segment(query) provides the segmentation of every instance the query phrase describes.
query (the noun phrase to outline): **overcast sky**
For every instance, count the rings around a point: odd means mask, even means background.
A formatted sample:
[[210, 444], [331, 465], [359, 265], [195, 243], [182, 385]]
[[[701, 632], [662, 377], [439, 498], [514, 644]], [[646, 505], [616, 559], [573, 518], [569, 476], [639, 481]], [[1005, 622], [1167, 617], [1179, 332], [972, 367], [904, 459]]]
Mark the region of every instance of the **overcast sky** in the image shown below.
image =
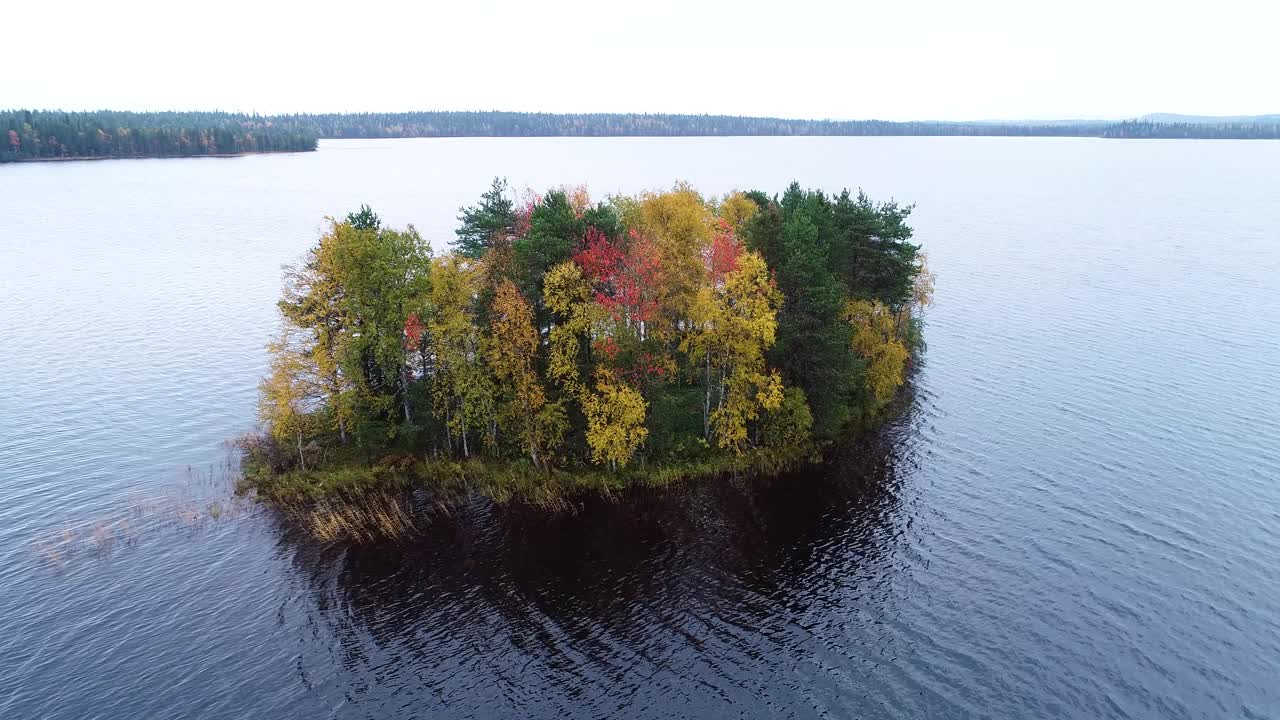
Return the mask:
[[0, 107], [235, 110], [264, 112], [459, 109], [685, 112], [829, 118], [974, 119], [1121, 118], [1145, 113], [1244, 114], [1279, 112], [1280, 0], [1078, 0], [1050, 3], [1033, 0], [877, 0], [873, 2], [638, 0], [618, 4], [602, 0], [459, 0], [451, 2], [376, 0], [282, 3], [263, 0], [76, 2], [9, 13], [0, 68]]

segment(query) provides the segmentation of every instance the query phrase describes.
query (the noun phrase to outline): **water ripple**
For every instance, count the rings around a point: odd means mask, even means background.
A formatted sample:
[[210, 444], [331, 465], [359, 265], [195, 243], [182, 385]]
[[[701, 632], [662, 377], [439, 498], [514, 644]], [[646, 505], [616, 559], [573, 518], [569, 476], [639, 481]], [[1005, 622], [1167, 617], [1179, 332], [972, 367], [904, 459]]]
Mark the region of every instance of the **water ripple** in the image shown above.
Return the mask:
[[[88, 718], [785, 717], [1195, 718], [1280, 717], [1280, 425], [1279, 242], [1280, 145], [953, 138], [363, 141], [325, 143], [320, 153], [217, 161], [128, 161], [0, 168], [0, 488], [0, 717], [59, 720]], [[558, 516], [476, 502], [433, 524], [410, 545], [316, 548], [274, 517], [227, 501], [224, 440], [251, 427], [282, 263], [298, 258], [324, 217], [369, 201], [392, 224], [414, 221], [438, 244], [495, 171], [535, 186], [584, 181], [601, 190], [636, 191], [685, 178], [710, 192], [785, 185], [800, 168], [802, 181], [835, 188], [850, 183], [918, 205], [913, 219], [940, 281], [927, 329], [929, 349], [898, 420], [841, 452], [826, 468], [775, 479], [652, 492]]]

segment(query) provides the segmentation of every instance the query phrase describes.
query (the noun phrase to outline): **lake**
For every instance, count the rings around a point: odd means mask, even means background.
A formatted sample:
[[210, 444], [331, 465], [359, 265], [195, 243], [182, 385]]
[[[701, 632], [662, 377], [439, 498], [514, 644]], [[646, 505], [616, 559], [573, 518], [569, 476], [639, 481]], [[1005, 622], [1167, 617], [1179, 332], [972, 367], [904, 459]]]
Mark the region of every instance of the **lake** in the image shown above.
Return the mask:
[[[0, 168], [0, 718], [16, 719], [669, 717], [1280, 718], [1280, 143], [1022, 138], [641, 138], [324, 141], [315, 154], [28, 164]], [[766, 481], [728, 482], [638, 495], [619, 505], [587, 500], [579, 513], [556, 515], [473, 502], [403, 546], [317, 547], [256, 507], [230, 499], [227, 440], [254, 427], [256, 388], [275, 326], [282, 264], [298, 259], [317, 237], [324, 219], [368, 203], [393, 226], [412, 222], [441, 250], [452, 236], [458, 206], [473, 202], [497, 174], [519, 187], [586, 183], [596, 196], [689, 183], [702, 190], [863, 187], [872, 197], [918, 204], [912, 223], [938, 277], [936, 305], [927, 314], [928, 350], [903, 413], [881, 432], [854, 441], [825, 467]]]

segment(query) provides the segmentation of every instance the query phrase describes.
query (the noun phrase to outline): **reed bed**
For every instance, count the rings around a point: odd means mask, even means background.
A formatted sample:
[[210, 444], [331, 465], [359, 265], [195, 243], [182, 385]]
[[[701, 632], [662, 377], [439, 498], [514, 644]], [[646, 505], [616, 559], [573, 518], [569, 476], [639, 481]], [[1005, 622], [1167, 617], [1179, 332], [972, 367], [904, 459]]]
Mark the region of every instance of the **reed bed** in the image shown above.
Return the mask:
[[385, 491], [373, 491], [339, 498], [324, 498], [319, 500], [289, 502], [279, 505], [279, 509], [293, 522], [315, 540], [322, 542], [351, 541], [362, 543], [406, 538], [418, 530], [415, 520], [415, 513], [407, 497]]

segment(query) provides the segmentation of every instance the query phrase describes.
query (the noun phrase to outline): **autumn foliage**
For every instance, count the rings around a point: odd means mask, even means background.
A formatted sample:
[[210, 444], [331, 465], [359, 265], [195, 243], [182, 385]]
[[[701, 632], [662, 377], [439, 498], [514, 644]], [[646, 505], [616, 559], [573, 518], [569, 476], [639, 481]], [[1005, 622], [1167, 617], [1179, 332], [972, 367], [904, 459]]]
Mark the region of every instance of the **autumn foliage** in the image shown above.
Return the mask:
[[453, 252], [437, 253], [414, 230], [387, 229], [368, 207], [331, 225], [301, 265], [288, 270], [281, 308], [285, 322], [261, 396], [261, 418], [296, 470], [309, 471], [329, 458], [396, 456], [485, 459], [526, 465], [542, 472], [595, 466], [610, 471], [812, 445], [882, 410], [902, 385], [918, 335], [918, 311], [932, 296], [934, 282], [902, 221], [908, 209], [791, 188], [780, 198], [754, 192], [709, 199], [683, 183], [668, 191], [593, 200], [583, 187], [518, 196], [497, 179], [476, 205], [463, 208]]

